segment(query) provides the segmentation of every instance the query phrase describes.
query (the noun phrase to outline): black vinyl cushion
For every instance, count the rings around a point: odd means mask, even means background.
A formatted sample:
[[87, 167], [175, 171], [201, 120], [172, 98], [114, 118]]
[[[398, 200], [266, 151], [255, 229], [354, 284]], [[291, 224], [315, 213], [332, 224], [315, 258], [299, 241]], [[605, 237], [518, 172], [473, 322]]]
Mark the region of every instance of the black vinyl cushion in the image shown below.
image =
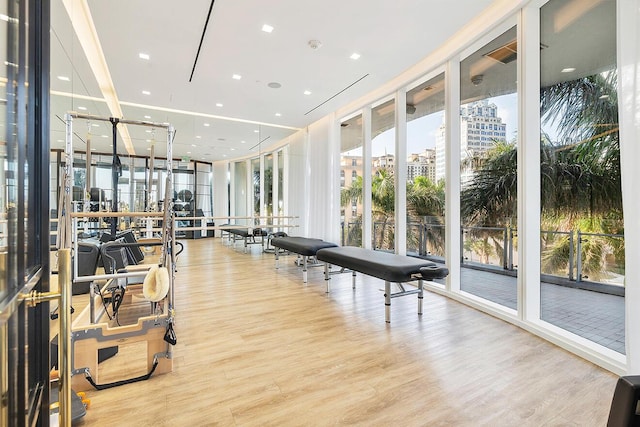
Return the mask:
[[419, 274], [422, 267], [426, 267], [437, 266], [433, 262], [417, 258], [377, 251], [356, 247], [345, 246], [332, 248], [321, 249], [317, 251], [317, 256], [318, 260], [346, 268], [387, 281], [394, 282], [403, 282], [411, 280], [413, 274]]
[[237, 235], [238, 235], [245, 238], [254, 236], [252, 235], [254, 234], [249, 233], [248, 229], [227, 229], [226, 231], [232, 234]]
[[318, 250], [325, 248], [337, 247], [337, 245], [333, 243], [324, 241], [320, 239], [290, 236], [291, 237], [279, 237], [271, 239], [271, 244], [276, 247], [305, 256], [315, 256]]
[[640, 426], [640, 415], [636, 413], [640, 396], [640, 376], [624, 376], [619, 378], [614, 392], [607, 425], [609, 427], [623, 427]]
[[441, 279], [447, 277], [449, 273], [448, 267], [435, 266], [424, 267], [420, 268], [420, 272], [423, 278], [427, 280]]

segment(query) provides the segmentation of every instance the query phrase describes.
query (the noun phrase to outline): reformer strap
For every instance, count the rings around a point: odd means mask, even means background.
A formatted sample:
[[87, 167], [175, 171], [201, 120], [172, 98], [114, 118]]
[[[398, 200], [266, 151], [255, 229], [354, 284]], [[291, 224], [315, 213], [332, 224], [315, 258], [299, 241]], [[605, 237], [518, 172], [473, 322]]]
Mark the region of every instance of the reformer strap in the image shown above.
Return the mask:
[[87, 373], [85, 377], [90, 384], [97, 390], [102, 390], [123, 385], [137, 382], [147, 380], [149, 379], [155, 370], [159, 362], [156, 356], [152, 367], [148, 374], [143, 375], [138, 377], [114, 382], [105, 384], [96, 384], [91, 375]]
[[172, 345], [176, 345], [177, 341], [177, 338], [171, 322], [170, 322], [167, 327], [167, 328], [166, 332], [164, 336], [164, 340], [168, 343]]

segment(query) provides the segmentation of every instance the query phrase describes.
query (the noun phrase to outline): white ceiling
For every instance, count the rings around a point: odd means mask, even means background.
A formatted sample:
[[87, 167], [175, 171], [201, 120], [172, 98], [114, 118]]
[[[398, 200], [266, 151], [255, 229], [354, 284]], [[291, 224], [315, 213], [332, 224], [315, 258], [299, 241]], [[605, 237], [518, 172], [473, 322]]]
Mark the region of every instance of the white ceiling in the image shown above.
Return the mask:
[[[95, 26], [125, 119], [169, 122], [177, 128], [173, 156], [209, 161], [246, 156], [276, 142], [379, 87], [428, 55], [491, 4], [494, 0], [327, 0], [320, 2], [297, 0], [215, 0], [193, 79], [189, 81], [211, 0], [180, 2], [173, 0], [88, 0]], [[52, 147], [63, 148], [64, 124], [58, 118], [70, 110], [107, 117], [111, 116], [82, 49], [61, 0], [53, 0], [51, 44]], [[89, 137], [97, 151], [110, 152], [110, 124], [76, 120], [74, 149], [85, 150], [81, 143]], [[156, 154], [163, 156], [166, 137], [161, 129], [147, 133], [148, 128], [128, 126], [137, 155], [146, 155], [151, 140], [157, 140]], [[314, 51], [307, 43], [318, 39], [323, 45]], [[264, 23], [275, 27], [271, 34], [260, 31]], [[150, 60], [138, 59], [139, 52], [150, 54]], [[118, 153], [125, 154], [124, 144], [118, 140]], [[354, 51], [362, 55], [357, 61], [349, 58]], [[282, 86], [275, 90], [267, 85], [275, 81]], [[232, 74], [241, 74], [242, 80], [231, 79]], [[71, 81], [60, 81], [57, 76], [67, 76]], [[191, 114], [166, 111], [180, 110]]]

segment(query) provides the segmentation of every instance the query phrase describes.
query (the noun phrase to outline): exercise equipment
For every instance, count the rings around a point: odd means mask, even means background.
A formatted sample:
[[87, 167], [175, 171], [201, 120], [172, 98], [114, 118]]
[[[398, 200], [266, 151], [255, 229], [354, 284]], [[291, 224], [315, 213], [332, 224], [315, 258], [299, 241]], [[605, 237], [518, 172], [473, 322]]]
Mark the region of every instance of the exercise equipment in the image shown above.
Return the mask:
[[[303, 275], [303, 282], [307, 284], [307, 276], [308, 258], [312, 257], [315, 258], [318, 250], [325, 248], [336, 247], [338, 246], [336, 244], [318, 239], [288, 236], [290, 237], [275, 237], [271, 239], [271, 243], [274, 247], [286, 250], [297, 254], [302, 257]], [[275, 249], [275, 255], [276, 269], [279, 269], [279, 251]]]
[[[170, 372], [173, 368], [172, 347], [177, 342], [173, 325], [175, 315], [173, 286], [175, 279], [176, 247], [173, 212], [173, 177], [172, 146], [174, 131], [172, 125], [99, 117], [70, 113], [66, 115], [67, 131], [67, 141], [65, 152], [66, 165], [63, 183], [65, 190], [60, 205], [63, 209], [67, 206], [70, 190], [72, 155], [72, 124], [74, 117], [111, 122], [113, 130], [112, 198], [111, 212], [77, 212], [64, 209], [60, 226], [64, 231], [58, 243], [64, 247], [73, 247], [77, 254], [79, 245], [76, 232], [79, 220], [86, 222], [92, 220], [101, 222], [108, 217], [111, 224], [110, 236], [106, 236], [100, 250], [106, 274], [95, 274], [82, 277], [81, 281], [107, 281], [104, 286], [90, 286], [90, 305], [78, 315], [71, 326], [73, 362], [71, 383], [75, 390], [82, 391], [92, 387], [99, 390], [148, 379], [154, 374]], [[117, 179], [119, 174], [116, 138], [118, 124], [130, 124], [167, 129], [167, 155], [164, 212], [118, 212]], [[140, 376], [107, 383], [101, 383], [97, 366], [99, 361], [98, 355], [102, 350], [139, 342], [145, 342], [147, 372]], [[137, 242], [132, 233], [116, 234], [116, 226], [121, 220], [134, 218], [158, 221], [162, 219], [162, 236], [159, 242]], [[145, 257], [138, 247], [158, 245], [162, 248], [159, 260], [153, 264], [133, 265]], [[149, 298], [135, 300], [137, 295], [143, 296], [143, 282], [149, 270], [155, 266], [155, 293]], [[118, 315], [125, 307], [131, 318], [128, 324], [121, 325]], [[74, 260], [74, 278], [78, 279], [78, 256]], [[103, 195], [98, 193], [99, 199], [103, 199]]]
[[[325, 280], [327, 284], [326, 292], [329, 293], [330, 265], [336, 265], [352, 271], [352, 286], [355, 290], [355, 282], [356, 272], [358, 272], [381, 279], [385, 281], [385, 321], [390, 324], [390, 307], [392, 298], [413, 294], [418, 294], [418, 315], [422, 315], [423, 285], [423, 280], [430, 280], [446, 277], [450, 271], [445, 267], [440, 267], [432, 262], [417, 258], [356, 247], [345, 246], [319, 249], [316, 254], [318, 260], [325, 263]], [[403, 283], [418, 281], [418, 289], [405, 289]], [[391, 293], [391, 282], [397, 283], [402, 291]]]

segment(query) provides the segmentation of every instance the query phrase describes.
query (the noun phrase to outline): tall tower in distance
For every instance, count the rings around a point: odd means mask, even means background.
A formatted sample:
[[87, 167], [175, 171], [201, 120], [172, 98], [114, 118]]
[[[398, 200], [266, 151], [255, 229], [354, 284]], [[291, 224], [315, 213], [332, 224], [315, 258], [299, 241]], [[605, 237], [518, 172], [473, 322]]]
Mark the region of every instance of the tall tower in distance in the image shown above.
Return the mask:
[[[506, 125], [497, 114], [497, 106], [486, 99], [485, 100], [477, 101], [461, 106], [460, 119], [461, 140], [460, 143], [462, 161], [480, 152], [491, 148], [495, 142], [506, 142]], [[436, 181], [445, 177], [445, 126], [443, 122], [436, 137]], [[472, 178], [472, 171], [463, 171], [460, 179], [463, 184]]]

